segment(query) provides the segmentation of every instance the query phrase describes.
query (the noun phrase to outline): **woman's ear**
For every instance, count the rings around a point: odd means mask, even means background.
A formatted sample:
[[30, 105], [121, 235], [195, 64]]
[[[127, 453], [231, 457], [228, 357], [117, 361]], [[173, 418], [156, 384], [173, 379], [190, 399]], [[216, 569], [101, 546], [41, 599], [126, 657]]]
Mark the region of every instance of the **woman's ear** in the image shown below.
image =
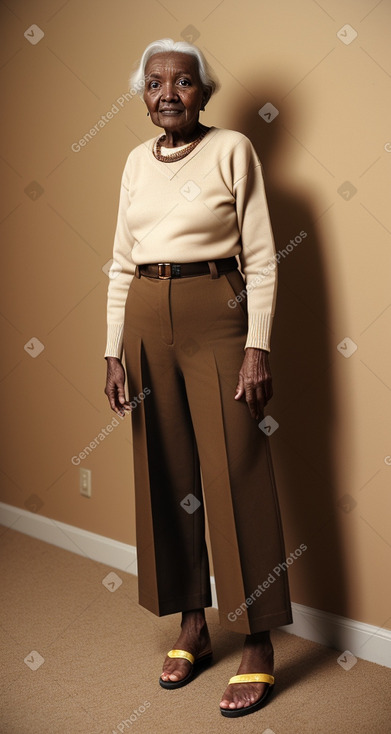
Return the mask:
[[209, 89], [204, 89], [202, 99], [202, 105], [200, 109], [203, 111], [211, 96], [211, 90]]

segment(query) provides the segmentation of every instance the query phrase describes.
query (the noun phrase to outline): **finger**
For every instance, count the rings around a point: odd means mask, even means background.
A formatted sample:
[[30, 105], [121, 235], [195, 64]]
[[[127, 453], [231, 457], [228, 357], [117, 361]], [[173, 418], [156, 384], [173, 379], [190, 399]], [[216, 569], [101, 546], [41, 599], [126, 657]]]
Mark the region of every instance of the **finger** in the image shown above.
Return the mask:
[[271, 379], [267, 379], [262, 385], [265, 404], [272, 398], [273, 394], [272, 380]]
[[117, 400], [121, 405], [125, 404], [126, 400], [124, 390], [124, 384], [122, 383], [117, 383]]
[[110, 407], [116, 414], [123, 416], [125, 415], [124, 406], [118, 400], [118, 386], [110, 381], [107, 385], [105, 391], [109, 401]]
[[119, 398], [117, 394], [116, 398], [115, 403], [115, 412], [116, 412], [122, 417], [124, 417], [127, 412], [131, 412], [132, 409], [129, 402], [125, 400], [125, 403], [119, 402]]
[[245, 389], [246, 401], [252, 418], [256, 419], [258, 414], [258, 407], [257, 403], [256, 394], [253, 387], [249, 387]]
[[113, 388], [116, 410], [117, 413], [123, 417], [125, 415], [125, 411], [131, 410], [129, 402], [126, 399], [124, 387], [124, 380], [122, 375], [114, 377], [113, 382]]
[[264, 386], [258, 386], [256, 389], [256, 409], [257, 413], [256, 418], [258, 419], [262, 417], [265, 405], [266, 405], [267, 401], [265, 397], [265, 393], [263, 387]]
[[108, 390], [107, 395], [109, 402], [110, 407], [113, 411], [117, 413], [119, 412], [119, 408], [116, 404], [114, 393], [114, 392], [109, 391]]
[[111, 409], [117, 414], [122, 416], [124, 413], [122, 406], [121, 406], [117, 403], [116, 399], [114, 395], [109, 397], [109, 401]]
[[116, 406], [121, 413], [121, 415], [123, 415], [127, 412], [132, 412], [132, 407], [131, 407], [129, 402], [128, 401], [123, 404], [118, 404], [117, 402], [117, 406]]
[[241, 374], [239, 374], [238, 384], [237, 384], [235, 396], [234, 396], [236, 400], [238, 400], [243, 396], [245, 391], [244, 386], [244, 382], [243, 378]]

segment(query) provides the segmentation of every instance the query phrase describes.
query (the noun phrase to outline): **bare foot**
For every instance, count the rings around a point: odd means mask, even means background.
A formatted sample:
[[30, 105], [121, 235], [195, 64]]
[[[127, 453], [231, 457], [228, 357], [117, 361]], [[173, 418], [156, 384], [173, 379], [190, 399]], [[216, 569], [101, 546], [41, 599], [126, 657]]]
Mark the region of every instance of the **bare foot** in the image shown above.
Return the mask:
[[[244, 645], [242, 659], [237, 674], [252, 673], [262, 673], [273, 674], [274, 662], [273, 647], [270, 638], [269, 632], [264, 632], [251, 635], [247, 635]], [[231, 709], [242, 708], [251, 705], [260, 699], [269, 685], [265, 683], [236, 683], [228, 685], [223, 695], [220, 705], [221, 708]]]
[[[204, 610], [193, 610], [182, 613], [181, 632], [175, 644], [173, 649], [178, 649], [185, 650], [191, 653], [196, 659], [202, 655], [211, 652], [211, 643], [204, 614]], [[163, 671], [161, 675], [162, 680], [175, 682], [181, 680], [188, 675], [192, 666], [188, 660], [179, 658], [171, 658], [166, 656], [163, 666]]]

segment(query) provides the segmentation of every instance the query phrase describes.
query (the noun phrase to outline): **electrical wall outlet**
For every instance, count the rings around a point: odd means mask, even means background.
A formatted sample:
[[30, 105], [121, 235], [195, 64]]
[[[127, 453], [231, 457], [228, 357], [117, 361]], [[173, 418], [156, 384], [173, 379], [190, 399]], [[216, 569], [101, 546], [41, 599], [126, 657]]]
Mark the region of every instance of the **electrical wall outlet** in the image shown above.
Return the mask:
[[79, 480], [80, 494], [86, 497], [91, 497], [91, 477], [92, 471], [84, 468], [80, 468], [79, 476]]

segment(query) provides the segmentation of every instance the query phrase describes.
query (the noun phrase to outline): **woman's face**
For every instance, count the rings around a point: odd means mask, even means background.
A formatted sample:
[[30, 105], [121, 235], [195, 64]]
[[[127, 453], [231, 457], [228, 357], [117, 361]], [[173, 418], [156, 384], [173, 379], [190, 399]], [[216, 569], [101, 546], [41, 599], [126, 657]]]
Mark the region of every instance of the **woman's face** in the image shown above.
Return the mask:
[[156, 53], [148, 60], [145, 71], [146, 77], [144, 99], [153, 123], [169, 132], [191, 132], [197, 124], [200, 109], [207, 100], [203, 90], [201, 81], [199, 76], [197, 60], [191, 55], [178, 52]]

